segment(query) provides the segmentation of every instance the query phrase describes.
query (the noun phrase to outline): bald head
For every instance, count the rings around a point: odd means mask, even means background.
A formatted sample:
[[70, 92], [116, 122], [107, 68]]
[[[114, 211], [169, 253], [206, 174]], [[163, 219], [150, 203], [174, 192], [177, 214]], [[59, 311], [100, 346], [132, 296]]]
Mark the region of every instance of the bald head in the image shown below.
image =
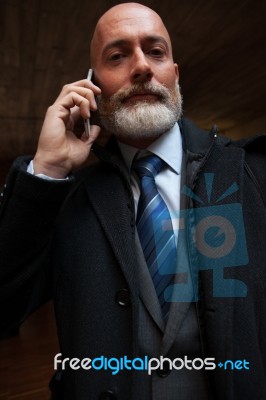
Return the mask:
[[169, 49], [172, 55], [171, 41], [168, 33], [159, 15], [154, 11], [148, 7], [138, 3], [122, 3], [111, 8], [105, 13], [101, 17], [98, 21], [93, 36], [91, 43], [90, 55], [91, 59], [91, 66], [95, 68], [99, 54], [102, 48], [110, 37], [110, 34], [114, 34], [117, 28], [123, 26], [127, 30], [137, 30], [140, 25], [149, 28], [150, 24], [159, 32], [163, 34], [168, 43]]

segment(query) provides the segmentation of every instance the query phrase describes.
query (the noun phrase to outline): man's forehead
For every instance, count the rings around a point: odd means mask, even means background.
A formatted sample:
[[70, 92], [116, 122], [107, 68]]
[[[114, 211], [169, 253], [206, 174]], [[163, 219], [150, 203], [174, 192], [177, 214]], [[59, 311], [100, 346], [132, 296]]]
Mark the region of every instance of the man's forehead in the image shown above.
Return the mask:
[[132, 31], [141, 29], [145, 31], [145, 30], [152, 29], [156, 30], [159, 29], [163, 31], [167, 32], [165, 28], [163, 23], [160, 18], [156, 13], [151, 10], [141, 9], [133, 9], [132, 11], [127, 13], [123, 12], [111, 13], [104, 16], [100, 19], [95, 32], [100, 37], [105, 34], [110, 34], [117, 31], [126, 31], [132, 29]]
[[97, 25], [105, 24], [112, 21], [115, 23], [121, 20], [128, 20], [136, 18], [142, 18], [149, 19], [151, 18], [161, 20], [160, 16], [153, 10], [143, 5], [136, 3], [123, 3], [113, 7], [106, 12], [102, 16], [99, 20]]
[[127, 37], [142, 36], [142, 37], [154, 35], [154, 36], [158, 35], [164, 38], [171, 48], [170, 38], [167, 31], [159, 15], [147, 7], [130, 7], [126, 8], [121, 5], [123, 7], [117, 6], [110, 10], [101, 17], [96, 27], [92, 42], [92, 53], [95, 48], [97, 48], [97, 52], [106, 46], [109, 42], [121, 39], [127, 39]]

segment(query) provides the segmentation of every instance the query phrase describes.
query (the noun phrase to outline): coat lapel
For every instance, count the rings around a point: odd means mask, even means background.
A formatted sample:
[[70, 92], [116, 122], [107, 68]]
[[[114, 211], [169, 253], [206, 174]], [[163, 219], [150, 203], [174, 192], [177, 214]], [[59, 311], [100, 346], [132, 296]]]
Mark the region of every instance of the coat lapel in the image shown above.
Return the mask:
[[141, 245], [139, 241], [138, 235], [136, 231], [136, 249], [138, 260], [139, 271], [138, 275], [139, 279], [140, 290], [139, 294], [146, 308], [162, 332], [164, 332], [165, 328], [165, 322], [162, 315], [162, 312], [158, 297], [150, 274], [148, 268], [146, 261], [144, 257]]
[[118, 261], [129, 287], [133, 290], [137, 288], [136, 275], [136, 255], [134, 249], [134, 213], [132, 209], [133, 206], [124, 185], [121, 184], [121, 178], [109, 163], [100, 167], [95, 174], [91, 173], [85, 179], [85, 184], [89, 200], [109, 241], [114, 254]]
[[135, 292], [136, 298], [140, 297], [152, 318], [161, 330], [164, 331], [164, 324], [158, 299], [142, 252], [137, 233], [135, 230], [135, 221], [134, 202], [130, 185], [128, 172], [121, 158], [117, 152], [117, 148], [113, 150], [110, 159], [110, 153], [96, 146], [96, 154], [103, 160], [107, 162], [97, 169], [97, 179], [95, 179], [95, 174], [91, 173], [85, 178], [85, 184], [88, 197], [91, 204], [103, 228], [131, 291]]

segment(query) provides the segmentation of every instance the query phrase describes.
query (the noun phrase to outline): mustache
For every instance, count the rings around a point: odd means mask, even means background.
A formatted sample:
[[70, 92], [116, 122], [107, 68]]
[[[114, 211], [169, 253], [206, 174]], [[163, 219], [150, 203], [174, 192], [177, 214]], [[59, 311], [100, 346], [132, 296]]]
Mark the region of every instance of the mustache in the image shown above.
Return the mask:
[[122, 103], [127, 99], [134, 95], [143, 94], [150, 94], [158, 96], [161, 100], [165, 100], [169, 98], [170, 97], [170, 93], [168, 89], [163, 85], [159, 84], [155, 84], [150, 82], [145, 82], [147, 83], [138, 84], [134, 84], [128, 88], [124, 89], [121, 89], [110, 98], [110, 101], [114, 101], [117, 103]]

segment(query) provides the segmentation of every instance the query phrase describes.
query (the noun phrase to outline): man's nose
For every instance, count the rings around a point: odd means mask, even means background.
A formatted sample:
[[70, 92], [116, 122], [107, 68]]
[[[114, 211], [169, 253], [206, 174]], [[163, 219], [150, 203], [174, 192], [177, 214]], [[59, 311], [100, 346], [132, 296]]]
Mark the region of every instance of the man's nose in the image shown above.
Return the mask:
[[132, 83], [140, 83], [144, 82], [149, 81], [153, 78], [153, 73], [150, 65], [144, 53], [140, 50], [140, 51], [136, 52], [135, 56], [133, 59], [133, 65], [131, 73], [131, 79]]

